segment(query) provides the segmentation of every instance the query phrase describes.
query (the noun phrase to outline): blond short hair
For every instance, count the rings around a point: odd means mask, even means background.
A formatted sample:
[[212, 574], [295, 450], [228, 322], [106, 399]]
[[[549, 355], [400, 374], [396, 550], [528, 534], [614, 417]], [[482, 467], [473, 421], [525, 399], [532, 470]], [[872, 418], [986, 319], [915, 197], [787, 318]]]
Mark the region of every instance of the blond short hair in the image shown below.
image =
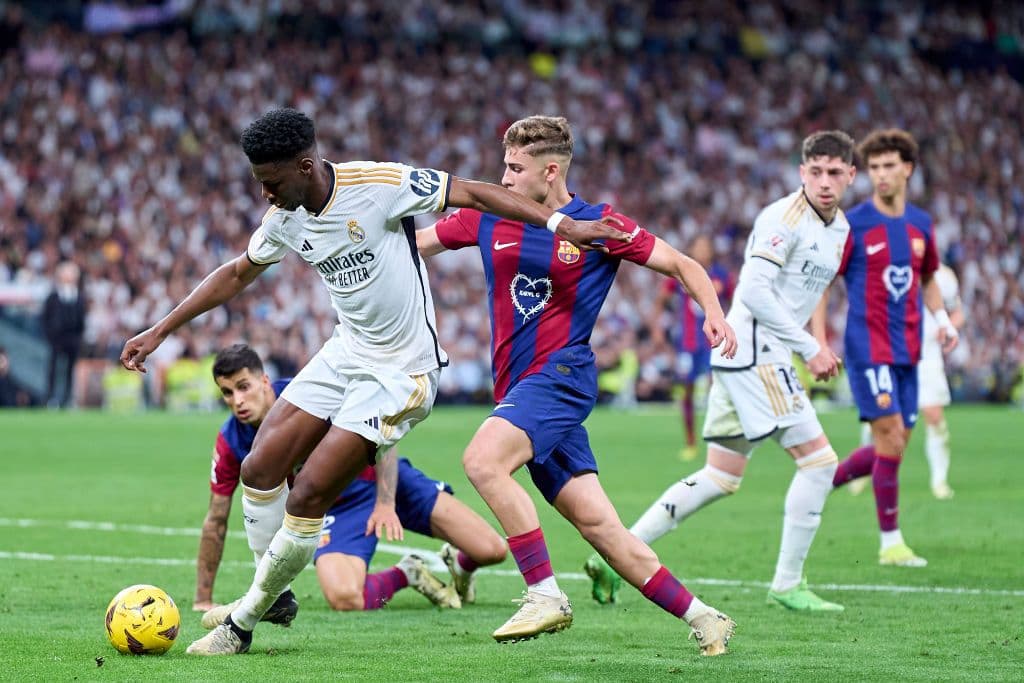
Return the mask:
[[531, 156], [554, 155], [571, 160], [575, 141], [567, 118], [536, 115], [521, 119], [511, 124], [504, 134], [503, 143], [505, 148], [521, 148]]

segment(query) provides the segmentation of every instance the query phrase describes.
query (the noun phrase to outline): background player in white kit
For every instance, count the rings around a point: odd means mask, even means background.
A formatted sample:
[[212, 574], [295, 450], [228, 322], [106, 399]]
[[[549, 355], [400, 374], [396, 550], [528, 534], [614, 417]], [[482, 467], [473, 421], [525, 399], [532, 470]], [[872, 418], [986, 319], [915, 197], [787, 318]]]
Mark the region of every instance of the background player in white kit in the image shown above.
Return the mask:
[[[823, 600], [807, 588], [802, 565], [818, 528], [838, 461], [792, 364], [792, 353], [799, 353], [816, 379], [837, 375], [840, 359], [804, 329], [824, 291], [837, 273], [850, 226], [838, 205], [855, 175], [853, 161], [854, 140], [840, 130], [815, 133], [803, 141], [801, 170], [802, 188], [768, 206], [759, 214], [747, 244], [744, 263], [727, 320], [736, 332], [739, 350], [731, 360], [714, 351], [711, 359], [713, 378], [702, 436], [708, 443], [706, 467], [670, 487], [630, 530], [648, 544], [674, 529], [679, 522], [706, 505], [738, 489], [750, 456], [761, 439], [771, 436], [794, 458], [797, 469], [787, 494], [780, 552], [768, 599], [791, 609], [806, 611], [841, 611], [843, 606]], [[594, 598], [601, 602], [613, 601], [617, 582], [606, 565], [594, 555], [585, 566], [594, 581]]]
[[[939, 325], [930, 310], [925, 305], [924, 312], [921, 358], [918, 364], [918, 409], [925, 422], [926, 432], [924, 448], [930, 471], [930, 484], [934, 497], [940, 500], [948, 500], [954, 496], [954, 491], [947, 482], [950, 463], [950, 434], [943, 409], [951, 403], [951, 395], [945, 368], [942, 346], [939, 340]], [[941, 293], [943, 304], [955, 329], [961, 329], [964, 323], [964, 316], [960, 300], [958, 280], [954, 271], [944, 263], [933, 275]], [[863, 491], [872, 479], [867, 475], [849, 483], [850, 492], [855, 495]], [[861, 445], [871, 444], [871, 425], [865, 422], [862, 426]]]
[[[187, 648], [192, 655], [236, 654], [249, 650], [254, 625], [314, 555], [326, 511], [338, 495], [365, 466], [374, 463], [377, 449], [388, 449], [429, 414], [436, 393], [439, 370], [447, 361], [437, 342], [432, 302], [425, 268], [418, 255], [411, 216], [456, 206], [473, 208], [552, 229], [574, 243], [606, 238], [625, 239], [629, 236], [602, 223], [579, 223], [497, 185], [462, 180], [432, 169], [416, 169], [402, 164], [367, 162], [330, 163], [318, 155], [313, 120], [292, 108], [267, 112], [244, 130], [241, 141], [263, 195], [273, 205], [252, 237], [246, 253], [216, 269], [160, 322], [127, 342], [120, 359], [126, 369], [144, 371], [144, 359], [176, 328], [238, 294], [269, 266], [293, 250], [319, 271], [340, 320], [332, 337], [290, 383], [268, 413], [241, 468], [244, 515], [251, 548], [263, 554], [250, 589], [224, 623]], [[285, 479], [297, 463], [305, 461], [290, 493]]]

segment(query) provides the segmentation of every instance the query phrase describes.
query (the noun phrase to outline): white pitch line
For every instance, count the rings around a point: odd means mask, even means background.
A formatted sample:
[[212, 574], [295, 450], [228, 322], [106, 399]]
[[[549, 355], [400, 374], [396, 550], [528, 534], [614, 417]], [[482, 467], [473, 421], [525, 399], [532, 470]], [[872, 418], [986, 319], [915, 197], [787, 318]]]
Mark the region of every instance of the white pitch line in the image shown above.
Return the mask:
[[[199, 528], [163, 527], [77, 520], [49, 520], [0, 518], [0, 527], [30, 528], [35, 527], [55, 527], [76, 530], [140, 533], [150, 535], [199, 537]], [[815, 584], [809, 587], [822, 590], [860, 592], [875, 592], [1024, 597], [1024, 590], [962, 587], [862, 584]], [[195, 559], [94, 556], [90, 555], [56, 555], [45, 553], [14, 551], [0, 551], [0, 560], [93, 562], [111, 564], [123, 563], [168, 566], [195, 566]], [[433, 550], [380, 542], [376, 550], [399, 556], [411, 553], [419, 554], [427, 560], [433, 570], [445, 571], [446, 567]], [[683, 577], [686, 584], [764, 589], [770, 588], [769, 582], [731, 579], [696, 577]], [[519, 571], [508, 569], [484, 569], [477, 570], [479, 574], [514, 577], [520, 576]], [[587, 574], [577, 572], [558, 572], [559, 579], [589, 581]], [[249, 561], [224, 560], [221, 566], [253, 567]], [[245, 538], [244, 531], [227, 532], [230, 537]]]

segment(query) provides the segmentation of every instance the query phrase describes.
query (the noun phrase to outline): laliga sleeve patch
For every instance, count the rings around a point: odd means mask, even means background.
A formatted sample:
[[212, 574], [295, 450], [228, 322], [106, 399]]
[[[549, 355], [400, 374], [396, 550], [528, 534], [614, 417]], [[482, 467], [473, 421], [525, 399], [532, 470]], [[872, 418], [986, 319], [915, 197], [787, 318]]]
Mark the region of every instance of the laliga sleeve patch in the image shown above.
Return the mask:
[[441, 180], [439, 174], [435, 171], [431, 169], [415, 169], [410, 174], [410, 186], [413, 192], [418, 195], [423, 197], [427, 197], [437, 192], [441, 184]]

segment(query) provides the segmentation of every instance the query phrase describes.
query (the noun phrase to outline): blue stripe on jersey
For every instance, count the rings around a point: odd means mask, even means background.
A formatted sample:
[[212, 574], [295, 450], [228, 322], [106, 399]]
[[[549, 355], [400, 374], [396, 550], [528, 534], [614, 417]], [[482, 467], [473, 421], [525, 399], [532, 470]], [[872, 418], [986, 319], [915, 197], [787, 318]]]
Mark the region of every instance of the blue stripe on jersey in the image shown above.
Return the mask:
[[[895, 302], [891, 295], [887, 299], [888, 315], [888, 335], [894, 359], [909, 359], [909, 352], [904, 331], [906, 317], [905, 313], [908, 293]], [[886, 235], [890, 256], [890, 263], [908, 266], [912, 263], [912, 255], [910, 249], [910, 241], [907, 225], [905, 218], [890, 218], [885, 218]]]

